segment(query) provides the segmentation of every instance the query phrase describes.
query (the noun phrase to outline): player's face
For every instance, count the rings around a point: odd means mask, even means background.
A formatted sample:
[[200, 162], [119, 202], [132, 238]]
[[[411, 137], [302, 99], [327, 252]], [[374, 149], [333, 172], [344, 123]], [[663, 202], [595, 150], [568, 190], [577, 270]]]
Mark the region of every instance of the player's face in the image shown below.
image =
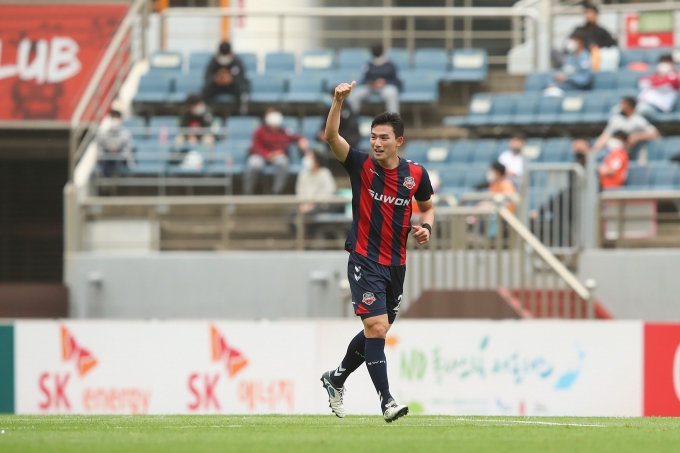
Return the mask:
[[397, 157], [398, 148], [403, 142], [403, 137], [396, 138], [392, 125], [387, 124], [374, 126], [371, 132], [370, 143], [376, 159], [379, 163], [388, 162]]

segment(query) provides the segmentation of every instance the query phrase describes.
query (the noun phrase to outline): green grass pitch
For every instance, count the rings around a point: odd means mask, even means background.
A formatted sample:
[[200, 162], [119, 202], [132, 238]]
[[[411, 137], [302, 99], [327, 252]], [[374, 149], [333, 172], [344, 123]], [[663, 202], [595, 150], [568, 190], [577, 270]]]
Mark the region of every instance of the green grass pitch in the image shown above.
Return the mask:
[[331, 416], [35, 416], [9, 415], [0, 417], [0, 452], [44, 453], [55, 452], [143, 452], [147, 453], [202, 452], [328, 452], [367, 453], [390, 452], [514, 452], [598, 452], [680, 452], [680, 419], [662, 418], [570, 418], [408, 416], [388, 425], [379, 417], [350, 416], [342, 420]]

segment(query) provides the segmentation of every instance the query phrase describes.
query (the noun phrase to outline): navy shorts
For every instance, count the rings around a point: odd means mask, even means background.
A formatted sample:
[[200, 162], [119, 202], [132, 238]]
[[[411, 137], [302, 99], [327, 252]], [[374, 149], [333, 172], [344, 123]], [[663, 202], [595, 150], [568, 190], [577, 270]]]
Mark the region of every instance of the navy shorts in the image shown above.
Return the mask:
[[348, 263], [348, 276], [352, 297], [352, 301], [355, 314], [363, 319], [386, 314], [391, 325], [394, 321], [401, 305], [406, 266], [385, 266], [372, 261], [361, 255], [351, 252]]

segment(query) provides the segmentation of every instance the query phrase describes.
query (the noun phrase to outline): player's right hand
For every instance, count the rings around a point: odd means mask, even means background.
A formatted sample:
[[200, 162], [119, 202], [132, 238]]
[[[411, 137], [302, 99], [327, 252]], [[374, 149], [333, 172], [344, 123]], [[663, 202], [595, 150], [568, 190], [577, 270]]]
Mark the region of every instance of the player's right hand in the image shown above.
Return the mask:
[[352, 81], [351, 85], [347, 83], [342, 83], [337, 86], [335, 90], [335, 99], [338, 101], [342, 101], [348, 97], [356, 84], [356, 81]]

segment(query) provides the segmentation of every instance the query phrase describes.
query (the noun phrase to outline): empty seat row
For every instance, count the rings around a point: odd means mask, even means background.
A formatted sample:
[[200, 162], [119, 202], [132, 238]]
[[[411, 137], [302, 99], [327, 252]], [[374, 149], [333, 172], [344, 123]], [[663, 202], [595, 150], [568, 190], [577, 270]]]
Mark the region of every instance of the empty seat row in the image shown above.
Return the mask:
[[680, 189], [680, 166], [676, 163], [669, 164], [667, 163], [652, 163], [648, 165], [640, 165], [633, 162], [629, 169], [625, 185], [623, 190], [676, 190]]
[[[626, 70], [619, 70], [621, 71], [601, 72], [593, 73], [593, 83], [591, 87], [592, 90], [610, 90], [633, 89], [637, 89], [639, 78], [649, 73]], [[530, 92], [541, 91], [546, 88], [546, 84], [549, 79], [548, 73], [535, 73], [529, 74], [525, 80], [525, 91]]]
[[[442, 78], [453, 81], [481, 81], [487, 79], [488, 65], [486, 49], [457, 49], [450, 53], [441, 48], [426, 48], [418, 49], [413, 52], [402, 48], [393, 48], [388, 50], [387, 55], [400, 71], [416, 70], [423, 71], [434, 71], [442, 74]], [[302, 72], [360, 71], [372, 57], [368, 48], [345, 48], [338, 51], [331, 49], [310, 50], [303, 53], [299, 61], [299, 67]], [[153, 54], [150, 59], [151, 71], [155, 73], [164, 72], [182, 72], [185, 63], [183, 56], [179, 51], [161, 51]], [[273, 52], [265, 55], [264, 70], [266, 74], [280, 72], [287, 73], [296, 72], [298, 64], [295, 54], [287, 52]], [[188, 58], [188, 72], [204, 72], [214, 53], [210, 52], [192, 52]], [[237, 54], [244, 64], [247, 74], [251, 75], [257, 73], [257, 56], [252, 53]]]

